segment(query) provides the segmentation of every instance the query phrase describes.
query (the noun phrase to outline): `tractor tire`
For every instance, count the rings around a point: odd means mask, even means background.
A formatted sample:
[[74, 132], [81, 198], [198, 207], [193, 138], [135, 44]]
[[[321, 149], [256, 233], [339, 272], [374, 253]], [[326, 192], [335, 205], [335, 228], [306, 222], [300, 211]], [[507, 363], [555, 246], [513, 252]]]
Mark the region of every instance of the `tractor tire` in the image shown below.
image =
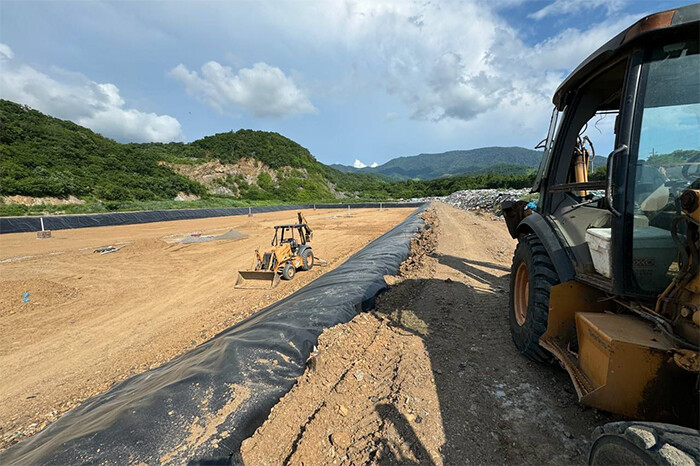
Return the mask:
[[315, 261], [315, 259], [313, 253], [311, 249], [307, 249], [302, 252], [301, 257], [303, 265], [301, 266], [302, 270], [307, 271], [312, 269], [314, 265]]
[[593, 442], [588, 458], [589, 465], [672, 465], [677, 466], [686, 465], [691, 466], [700, 464], [700, 431], [669, 424], [646, 422], [613, 422], [597, 428], [593, 431]]
[[538, 342], [547, 327], [550, 291], [551, 287], [559, 283], [558, 277], [551, 260], [544, 246], [537, 236], [532, 233], [519, 239], [514, 255], [510, 278], [510, 291], [509, 322], [512, 338], [515, 346], [521, 354], [536, 362], [551, 362], [552, 356]]
[[290, 263], [286, 263], [288, 264], [285, 264], [282, 270], [282, 277], [286, 280], [291, 280], [295, 277], [296, 271], [295, 266]]

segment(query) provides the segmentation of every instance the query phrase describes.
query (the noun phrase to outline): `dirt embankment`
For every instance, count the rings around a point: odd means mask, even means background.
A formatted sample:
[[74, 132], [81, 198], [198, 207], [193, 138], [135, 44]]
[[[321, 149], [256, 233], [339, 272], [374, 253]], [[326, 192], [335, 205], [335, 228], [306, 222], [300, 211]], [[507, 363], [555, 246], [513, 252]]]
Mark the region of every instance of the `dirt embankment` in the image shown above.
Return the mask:
[[517, 464], [585, 464], [591, 430], [610, 418], [578, 403], [567, 374], [558, 367], [534, 364], [518, 354], [511, 343], [507, 319], [510, 261], [515, 244], [501, 221], [435, 203], [435, 217], [429, 218], [432, 228], [413, 246], [413, 255], [402, 267], [400, 276], [389, 278], [390, 289], [378, 299], [376, 309], [324, 333], [303, 377], [275, 408], [263, 426], [243, 444], [241, 454], [245, 464]]
[[[356, 251], [404, 219], [413, 209], [354, 209], [349, 217], [344, 210], [311, 210], [304, 212], [314, 231], [312, 246], [316, 255], [328, 261], [329, 266], [298, 273], [292, 282], [283, 281], [275, 290], [245, 290], [233, 288], [237, 270], [250, 268], [255, 248], [268, 248], [275, 224], [288, 223], [296, 217], [293, 211], [231, 217], [54, 231], [51, 239], [38, 240], [34, 233], [0, 235], [0, 422], [0, 449], [40, 430], [70, 408], [132, 375], [157, 366], [190, 349], [263, 307], [283, 298], [339, 264]], [[121, 248], [117, 252], [101, 255], [92, 251], [107, 244]], [[181, 243], [182, 239], [198, 240], [208, 235], [225, 238], [215, 241]]]
[[13, 195], [11, 196], [4, 196], [0, 197], [1, 201], [6, 204], [19, 204], [28, 206], [49, 205], [60, 205], [83, 204], [86, 202], [72, 195], [64, 198], [48, 197], [37, 197], [18, 195]]
[[[248, 185], [257, 185], [259, 175], [265, 173], [269, 175], [273, 183], [277, 181], [277, 171], [257, 160], [249, 158], [241, 158], [238, 162], [231, 164], [225, 164], [217, 160], [207, 162], [195, 165], [189, 164], [175, 164], [162, 162], [171, 168], [176, 172], [202, 184], [210, 190], [219, 194], [237, 194], [220, 183], [228, 177], [233, 177], [240, 175]], [[287, 174], [295, 169], [289, 166], [280, 168], [281, 173]], [[296, 169], [298, 172], [306, 174], [306, 169]]]

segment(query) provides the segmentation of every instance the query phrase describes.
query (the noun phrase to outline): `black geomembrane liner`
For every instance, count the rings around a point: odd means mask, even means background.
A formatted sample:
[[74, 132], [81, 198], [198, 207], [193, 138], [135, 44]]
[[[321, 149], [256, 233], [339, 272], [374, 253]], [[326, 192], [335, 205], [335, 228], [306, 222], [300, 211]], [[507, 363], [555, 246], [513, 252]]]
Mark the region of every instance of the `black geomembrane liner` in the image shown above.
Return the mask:
[[[346, 209], [349, 204], [300, 204], [296, 205], [262, 206], [250, 207], [199, 209], [186, 209], [90, 214], [44, 216], [0, 217], [0, 234], [11, 233], [41, 231], [41, 217], [44, 221], [44, 230], [56, 230], [102, 226], [124, 225], [215, 217], [245, 215], [249, 213], [261, 213], [291, 210], [326, 209]], [[409, 207], [417, 207], [422, 204], [418, 202], [410, 203], [381, 203], [382, 208]], [[351, 209], [362, 208], [380, 208], [380, 203], [358, 203], [349, 205]]]
[[325, 329], [350, 320], [360, 312], [373, 307], [375, 296], [387, 287], [383, 275], [393, 275], [409, 254], [411, 238], [426, 225], [419, 215], [420, 207], [401, 223], [350, 257], [346, 262], [284, 299], [269, 306], [190, 351], [155, 369], [139, 374], [84, 402], [35, 435], [0, 454], [0, 464], [92, 464], [159, 463], [163, 460], [170, 460], [177, 464], [187, 463], [204, 464], [237, 462], [241, 442], [261, 426], [273, 407], [304, 372], [306, 362], [319, 336]]

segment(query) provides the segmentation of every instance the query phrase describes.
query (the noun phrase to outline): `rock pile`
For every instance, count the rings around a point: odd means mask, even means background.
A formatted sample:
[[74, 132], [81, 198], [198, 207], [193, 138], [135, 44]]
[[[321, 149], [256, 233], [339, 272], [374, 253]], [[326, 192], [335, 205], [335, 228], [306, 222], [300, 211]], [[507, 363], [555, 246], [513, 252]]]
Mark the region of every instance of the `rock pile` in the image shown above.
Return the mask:
[[438, 200], [461, 209], [490, 212], [500, 216], [501, 210], [501, 203], [506, 200], [519, 199], [529, 193], [530, 189], [484, 189], [457, 191], [447, 196], [434, 198], [424, 199], [428, 201]]

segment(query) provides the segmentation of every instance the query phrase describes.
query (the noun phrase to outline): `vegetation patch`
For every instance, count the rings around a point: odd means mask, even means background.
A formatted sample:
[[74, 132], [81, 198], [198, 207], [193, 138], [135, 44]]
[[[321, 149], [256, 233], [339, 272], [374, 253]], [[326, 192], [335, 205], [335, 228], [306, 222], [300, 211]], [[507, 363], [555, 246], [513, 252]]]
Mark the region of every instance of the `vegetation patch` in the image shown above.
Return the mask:
[[[73, 123], [44, 115], [36, 110], [5, 100], [0, 100], [0, 196], [0, 215], [26, 215], [207, 207], [229, 207], [266, 204], [384, 201], [446, 195], [458, 190], [482, 188], [520, 188], [530, 186], [534, 178], [533, 170], [515, 166], [500, 167], [507, 174], [495, 173], [484, 168], [471, 175], [445, 177], [427, 181], [412, 179], [393, 181], [384, 176], [367, 173], [346, 173], [321, 163], [305, 148], [280, 134], [246, 129], [213, 135], [188, 143], [172, 143], [120, 144]], [[45, 199], [41, 202], [15, 202], [11, 196]]]

